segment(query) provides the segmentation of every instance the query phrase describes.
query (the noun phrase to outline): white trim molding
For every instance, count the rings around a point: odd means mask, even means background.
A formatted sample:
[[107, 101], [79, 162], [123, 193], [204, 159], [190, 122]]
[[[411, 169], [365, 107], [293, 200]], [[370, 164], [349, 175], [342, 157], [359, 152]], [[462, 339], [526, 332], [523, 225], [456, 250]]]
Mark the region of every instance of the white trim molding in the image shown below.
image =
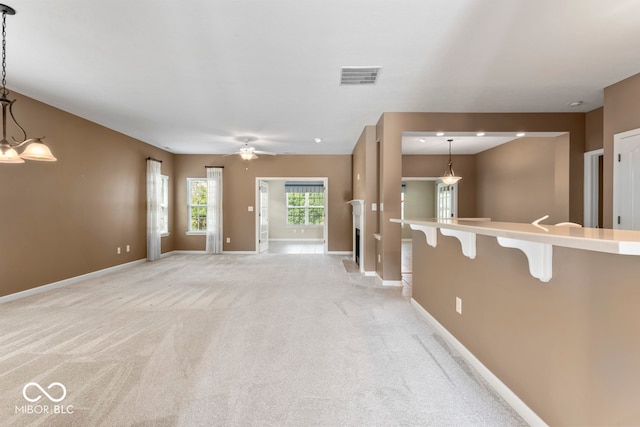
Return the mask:
[[544, 427], [549, 426], [505, 384], [476, 357], [425, 309], [412, 297], [411, 304], [448, 344], [464, 358], [487, 382], [530, 426], [536, 426]]
[[0, 297], [0, 304], [9, 302], [46, 292], [63, 287], [88, 279], [98, 277], [105, 274], [131, 267], [147, 262], [147, 259], [142, 259], [122, 264], [74, 277], [29, 289]]

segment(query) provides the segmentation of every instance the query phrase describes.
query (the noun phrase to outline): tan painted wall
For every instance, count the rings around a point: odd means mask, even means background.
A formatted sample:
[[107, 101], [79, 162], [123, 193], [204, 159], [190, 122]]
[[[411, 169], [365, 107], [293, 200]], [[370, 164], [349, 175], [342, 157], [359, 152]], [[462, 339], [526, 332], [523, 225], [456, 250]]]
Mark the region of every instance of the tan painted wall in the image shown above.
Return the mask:
[[477, 205], [476, 216], [490, 218], [495, 221], [516, 222], [530, 222], [545, 215], [551, 216], [544, 223], [552, 224], [569, 220], [569, 164], [568, 159], [569, 141], [568, 134], [554, 138], [536, 138], [524, 137], [476, 154], [477, 180], [476, 195]]
[[[452, 155], [454, 170], [462, 178], [458, 183], [458, 217], [475, 217], [476, 216], [476, 160], [474, 155]], [[441, 176], [445, 169], [448, 162], [448, 156], [432, 155], [402, 155], [402, 177], [436, 177]]]
[[375, 126], [366, 126], [359, 138], [353, 152], [353, 175], [354, 191], [353, 199], [365, 200], [365, 216], [364, 223], [365, 229], [363, 239], [364, 255], [363, 260], [364, 266], [364, 270], [370, 272], [375, 271], [376, 267], [376, 241], [373, 235], [378, 232], [378, 211], [372, 211], [372, 203], [378, 203], [378, 186], [376, 128]]
[[[605, 254], [557, 247], [553, 247], [553, 278], [545, 284], [530, 276], [526, 258], [520, 251], [499, 246], [493, 237], [477, 236], [477, 256], [473, 261], [462, 255], [459, 242], [454, 238], [439, 235], [437, 248], [428, 247], [423, 236], [414, 230], [413, 249], [413, 298], [433, 316], [549, 425], [580, 426], [640, 425], [640, 408], [638, 404], [640, 369], [640, 313], [636, 307], [640, 297], [640, 265], [636, 257]], [[455, 312], [455, 297], [462, 297], [462, 316]]]
[[603, 115], [604, 153], [604, 185], [603, 216], [605, 228], [612, 228], [613, 224], [613, 139], [615, 134], [635, 129], [640, 127], [640, 86], [640, 73], [604, 89], [604, 111]]
[[[400, 225], [388, 222], [392, 218], [398, 218], [400, 213], [400, 185], [402, 172], [401, 137], [403, 131], [426, 131], [465, 132], [481, 130], [491, 132], [513, 132], [517, 131], [532, 132], [552, 131], [557, 132], [569, 132], [569, 189], [569, 220], [581, 223], [583, 216], [583, 158], [585, 143], [585, 115], [580, 113], [384, 113], [378, 122], [376, 133], [382, 144], [381, 175], [383, 183], [380, 200], [384, 205], [384, 211], [380, 215], [379, 225], [382, 237], [380, 253], [383, 265], [376, 270], [384, 280], [397, 281], [401, 280], [400, 269]], [[464, 216], [463, 212], [459, 210], [459, 215]]]
[[[176, 250], [205, 250], [205, 237], [201, 235], [186, 235], [187, 223], [186, 198], [187, 178], [205, 177], [205, 166], [224, 166], [223, 179], [223, 206], [224, 251], [255, 251], [256, 191], [256, 177], [269, 178], [304, 177], [328, 177], [328, 251], [352, 251], [351, 209], [347, 202], [352, 199], [352, 171], [350, 155], [293, 155], [261, 156], [257, 159], [249, 162], [241, 160], [239, 156], [203, 155], [175, 155], [176, 181], [176, 199], [181, 205], [176, 206], [175, 223], [176, 232], [175, 243]], [[248, 211], [249, 206], [255, 207], [253, 212]], [[226, 243], [226, 237], [231, 238], [231, 243]]]
[[585, 152], [591, 151], [603, 148], [603, 142], [604, 108], [601, 107], [586, 113], [586, 131]]
[[[435, 193], [436, 181], [432, 181], [402, 180], [405, 186], [404, 199], [404, 218], [433, 218], [437, 215], [436, 210]], [[408, 225], [402, 228], [402, 239], [412, 239], [412, 230]]]
[[[173, 155], [162, 150], [47, 105], [13, 93], [18, 100], [14, 107], [14, 113], [30, 135], [46, 135], [45, 141], [58, 159], [56, 163], [28, 162], [20, 165], [0, 164], [0, 217], [4, 223], [0, 245], [0, 296], [21, 291], [125, 263], [146, 258], [146, 158], [150, 156], [163, 161], [162, 173], [169, 176], [170, 187], [174, 180]], [[173, 251], [175, 231], [173, 224], [174, 215], [170, 212], [170, 235], [162, 239], [162, 252]], [[122, 255], [115, 254], [117, 246], [122, 247]], [[131, 253], [125, 253], [125, 245], [131, 245]], [[174, 204], [173, 192], [170, 190], [170, 204]]]

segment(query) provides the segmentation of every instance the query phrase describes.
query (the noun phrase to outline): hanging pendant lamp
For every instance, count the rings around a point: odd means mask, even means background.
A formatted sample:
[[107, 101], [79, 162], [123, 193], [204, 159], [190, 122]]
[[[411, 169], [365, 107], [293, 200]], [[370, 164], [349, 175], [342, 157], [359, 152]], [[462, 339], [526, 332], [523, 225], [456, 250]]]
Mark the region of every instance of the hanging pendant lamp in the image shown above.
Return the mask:
[[449, 157], [448, 164], [447, 168], [442, 176], [438, 178], [442, 181], [445, 185], [452, 185], [459, 181], [461, 177], [456, 176], [453, 170], [452, 166], [451, 151], [451, 147], [452, 139], [448, 139], [449, 149]]
[[[2, 110], [2, 138], [0, 141], [0, 163], [24, 163], [24, 160], [47, 161], [52, 162], [57, 160], [52, 154], [50, 150], [42, 141], [45, 137], [33, 138], [28, 138], [25, 130], [16, 120], [12, 110], [13, 104], [17, 101], [8, 99], [9, 92], [6, 87], [6, 14], [13, 15], [16, 13], [14, 9], [1, 3], [0, 10], [2, 13], [2, 79], [0, 91], [0, 102]], [[23, 137], [21, 141], [12, 138], [13, 142], [7, 141], [7, 112], [15, 124], [23, 132]], [[15, 149], [25, 146], [25, 149], [20, 153]]]

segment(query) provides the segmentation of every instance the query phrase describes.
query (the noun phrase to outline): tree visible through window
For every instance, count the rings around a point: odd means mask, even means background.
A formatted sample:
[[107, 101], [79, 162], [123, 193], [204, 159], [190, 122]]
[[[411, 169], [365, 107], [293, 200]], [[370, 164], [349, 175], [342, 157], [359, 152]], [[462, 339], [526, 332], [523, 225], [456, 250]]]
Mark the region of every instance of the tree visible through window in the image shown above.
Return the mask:
[[324, 192], [287, 192], [287, 225], [324, 225]]
[[188, 232], [206, 232], [207, 202], [207, 183], [206, 179], [188, 178], [188, 192], [189, 196], [188, 203]]

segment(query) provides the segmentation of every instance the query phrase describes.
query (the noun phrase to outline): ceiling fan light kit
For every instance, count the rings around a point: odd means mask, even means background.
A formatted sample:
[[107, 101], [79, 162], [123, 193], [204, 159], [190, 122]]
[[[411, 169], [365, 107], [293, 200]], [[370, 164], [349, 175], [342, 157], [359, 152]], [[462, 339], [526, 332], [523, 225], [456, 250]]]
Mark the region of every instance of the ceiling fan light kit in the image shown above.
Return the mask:
[[258, 138], [253, 136], [242, 136], [234, 138], [235, 140], [240, 141], [244, 143], [244, 147], [240, 148], [240, 150], [234, 153], [228, 155], [237, 154], [244, 160], [250, 160], [259, 159], [257, 154], [272, 155], [276, 155], [276, 153], [269, 152], [256, 150], [255, 147], [249, 146], [248, 143], [254, 141], [258, 140]]

